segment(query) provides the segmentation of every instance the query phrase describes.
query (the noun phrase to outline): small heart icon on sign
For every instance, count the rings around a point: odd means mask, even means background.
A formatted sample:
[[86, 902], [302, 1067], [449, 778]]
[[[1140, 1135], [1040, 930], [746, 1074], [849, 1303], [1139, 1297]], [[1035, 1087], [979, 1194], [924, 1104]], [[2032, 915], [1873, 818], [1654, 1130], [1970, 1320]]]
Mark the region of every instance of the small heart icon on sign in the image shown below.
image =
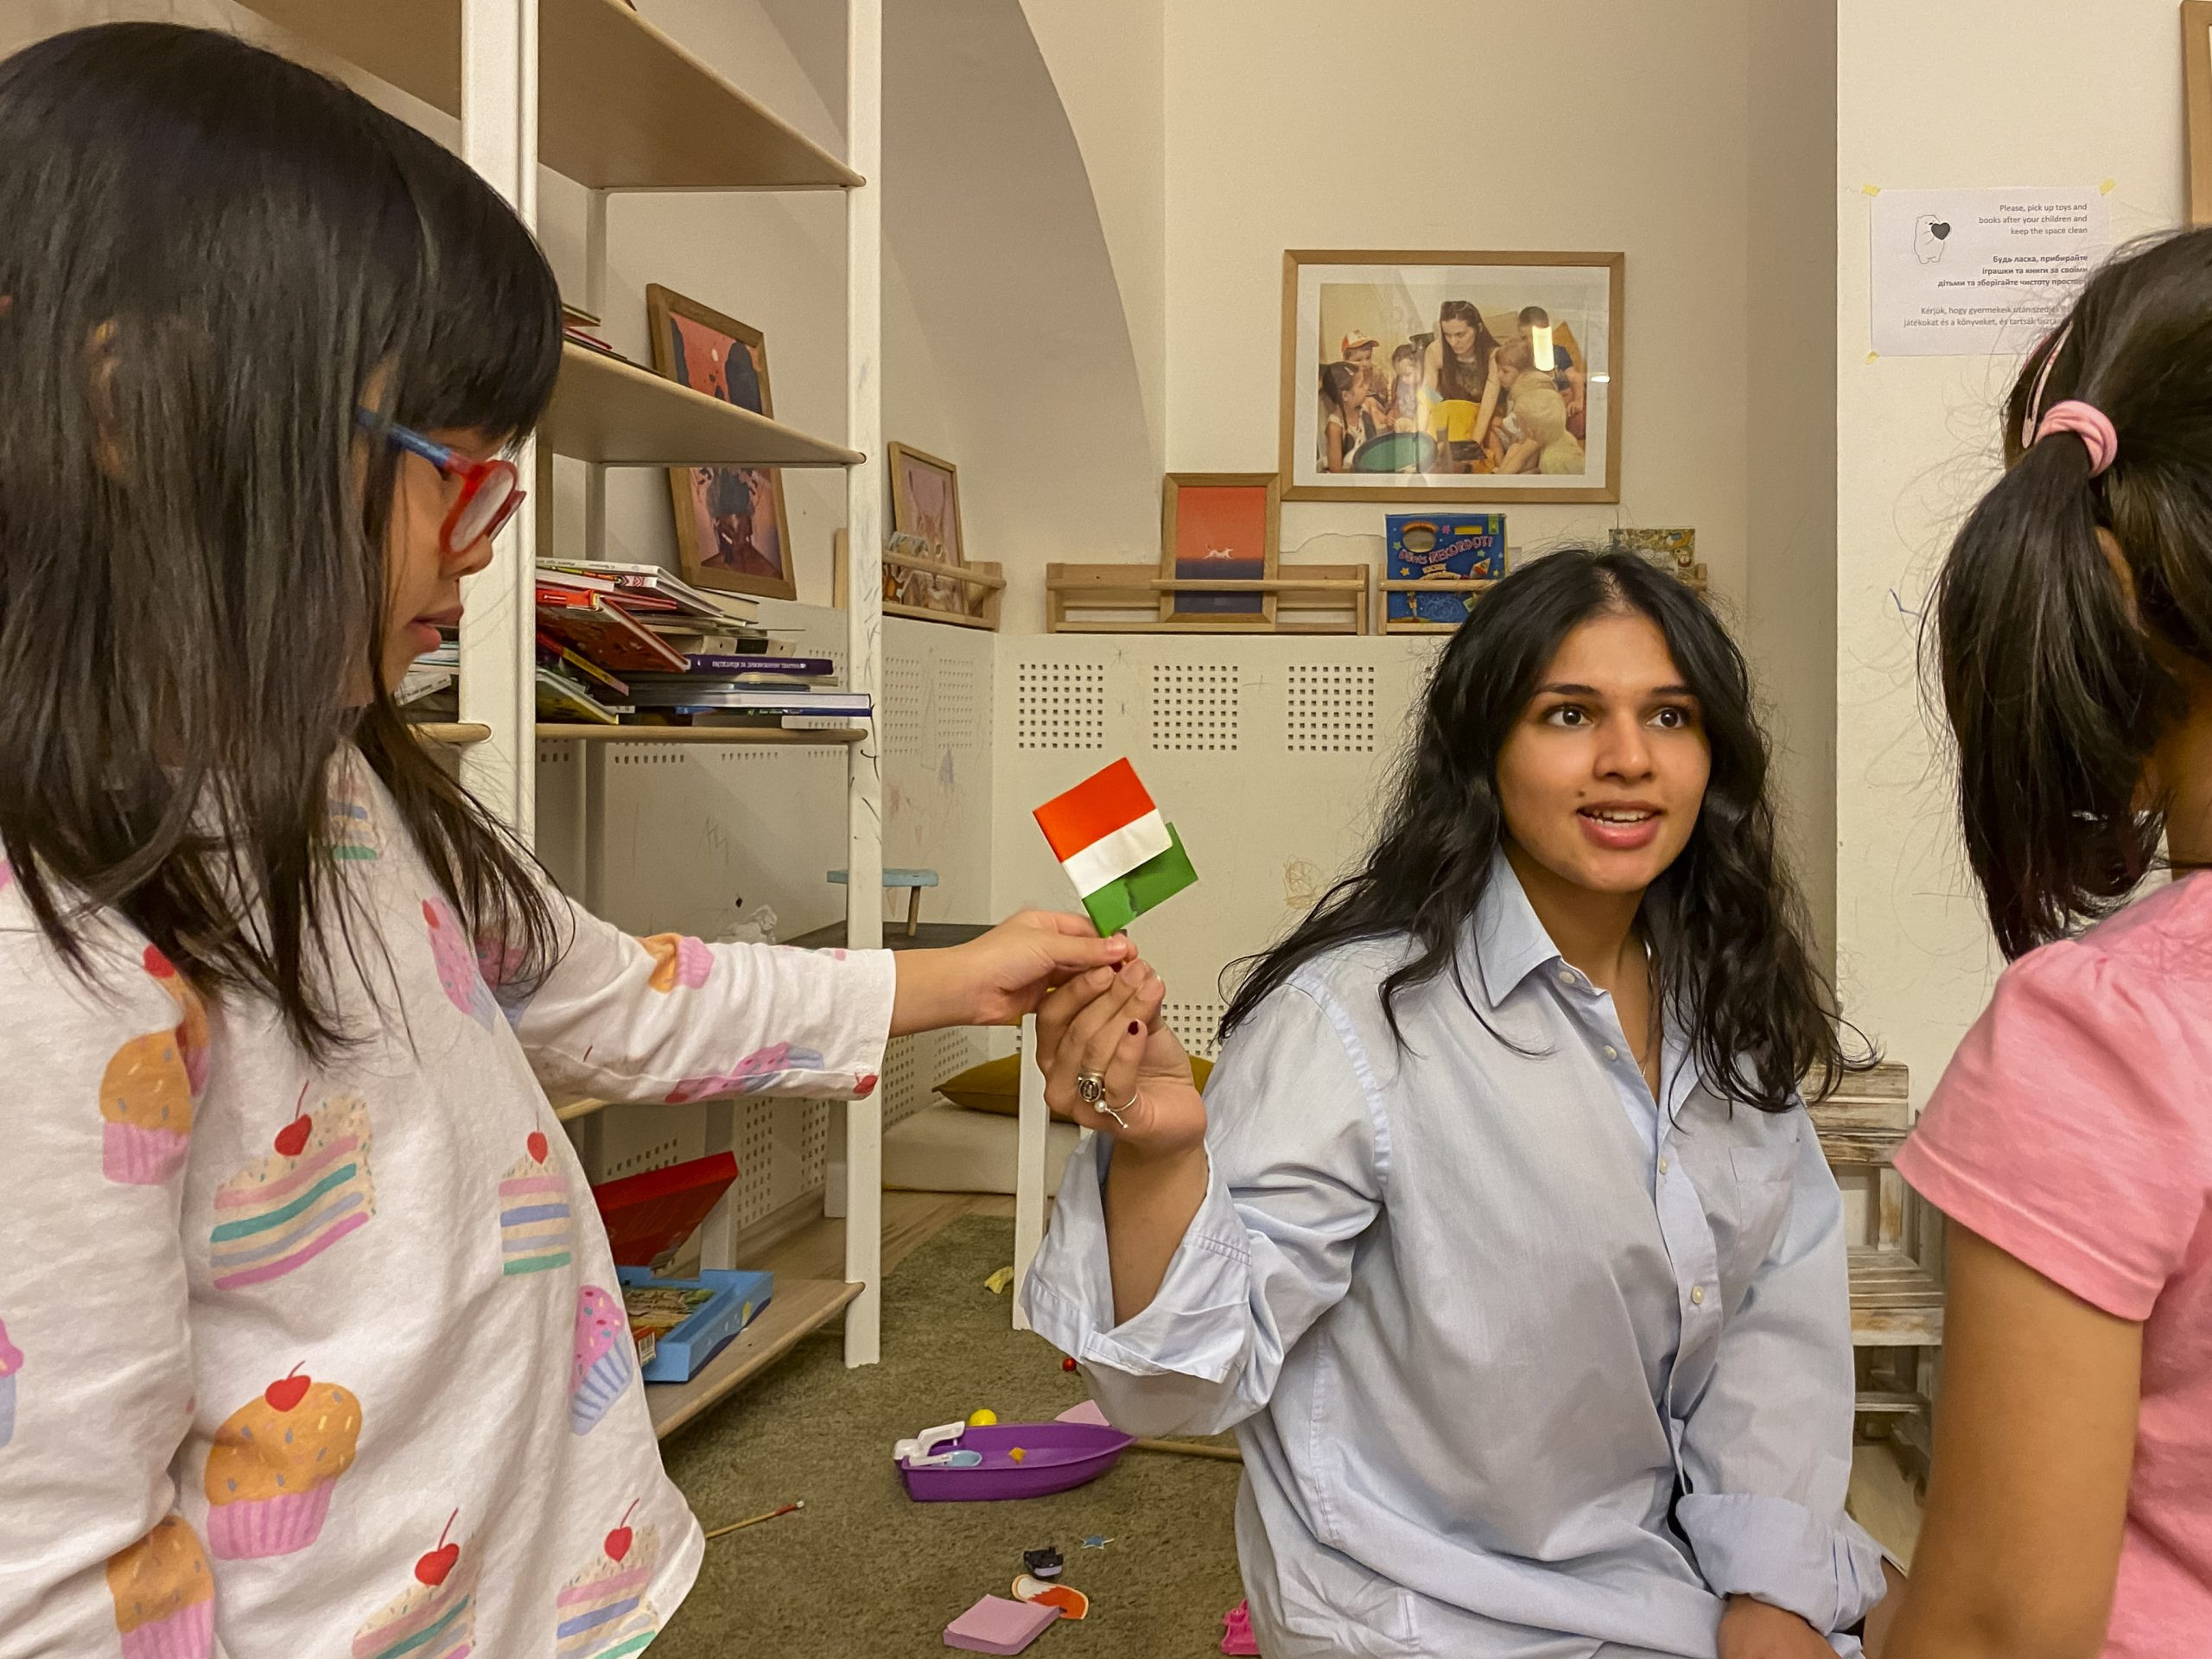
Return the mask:
[[1948, 221], [1932, 221], [1928, 227], [1931, 235], [1940, 241], [1948, 238], [1951, 229]]

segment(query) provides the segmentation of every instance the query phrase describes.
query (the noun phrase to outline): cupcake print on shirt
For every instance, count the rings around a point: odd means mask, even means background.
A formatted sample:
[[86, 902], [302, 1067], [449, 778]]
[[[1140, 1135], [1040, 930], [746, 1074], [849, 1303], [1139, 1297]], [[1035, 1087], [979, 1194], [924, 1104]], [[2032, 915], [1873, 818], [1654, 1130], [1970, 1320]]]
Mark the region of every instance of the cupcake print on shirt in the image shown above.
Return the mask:
[[794, 1071], [819, 1071], [824, 1058], [817, 1052], [779, 1044], [747, 1055], [729, 1071], [683, 1079], [664, 1096], [668, 1103], [681, 1103], [715, 1097], [753, 1093], [777, 1087], [785, 1082]]
[[359, 1401], [345, 1389], [302, 1376], [296, 1369], [225, 1421], [205, 1467], [204, 1490], [211, 1507], [207, 1520], [209, 1548], [219, 1560], [255, 1559], [294, 1554], [313, 1543], [322, 1529], [336, 1483], [354, 1460], [362, 1418]]
[[569, 1402], [571, 1429], [576, 1434], [588, 1433], [626, 1389], [635, 1372], [635, 1351], [621, 1300], [600, 1287], [586, 1286], [578, 1292], [573, 1350]]
[[441, 985], [452, 1004], [488, 1032], [493, 1030], [504, 1017], [493, 995], [479, 969], [475, 950], [464, 937], [458, 919], [443, 899], [425, 899], [422, 907]]
[[[356, 1096], [327, 1098], [312, 1111], [302, 1109], [273, 1137], [273, 1151], [226, 1179], [215, 1194], [210, 1265], [217, 1289], [238, 1289], [280, 1278], [308, 1262], [365, 1224], [375, 1209], [369, 1160], [371, 1135], [366, 1103]], [[305, 1108], [305, 1086], [298, 1105]]]
[[652, 1528], [633, 1533], [625, 1521], [607, 1535], [598, 1556], [564, 1584], [556, 1599], [556, 1659], [620, 1659], [646, 1648], [659, 1634], [659, 1616], [645, 1596], [658, 1563], [658, 1536]]
[[17, 1376], [23, 1363], [23, 1355], [8, 1338], [4, 1322], [0, 1322], [0, 1448], [4, 1448], [13, 1438]]
[[702, 988], [711, 973], [715, 960], [713, 950], [696, 938], [665, 933], [640, 938], [639, 942], [657, 963], [648, 982], [652, 990], [664, 994], [671, 993], [679, 987], [689, 989]]
[[516, 1276], [563, 1268], [571, 1263], [575, 1227], [566, 1183], [559, 1166], [552, 1161], [550, 1143], [542, 1132], [532, 1131], [527, 1137], [524, 1157], [506, 1171], [499, 1189], [503, 1276]]
[[124, 1659], [208, 1659], [213, 1649], [213, 1585], [209, 1566], [199, 1539], [184, 1518], [173, 1513], [146, 1536], [107, 1560], [105, 1569]]
[[180, 1056], [184, 1065], [189, 1086], [195, 1100], [205, 1088], [211, 1059], [208, 1027], [203, 1001], [161, 950], [149, 943], [143, 952], [143, 963], [148, 974], [168, 993], [178, 1007], [180, 1020], [176, 1032]]
[[130, 1039], [112, 1056], [104, 1072], [99, 1105], [103, 1122], [103, 1170], [108, 1179], [121, 1184], [159, 1186], [173, 1177], [186, 1161], [196, 1091], [205, 1084], [209, 1060], [207, 1027], [201, 1001], [158, 948], [149, 944], [143, 957], [143, 968], [176, 1004], [180, 1020], [175, 1027]]
[[353, 1659], [464, 1659], [473, 1649], [478, 1564], [461, 1543], [447, 1541], [457, 1510], [440, 1535], [438, 1544], [418, 1559], [413, 1572], [414, 1582], [356, 1630], [351, 1650]]

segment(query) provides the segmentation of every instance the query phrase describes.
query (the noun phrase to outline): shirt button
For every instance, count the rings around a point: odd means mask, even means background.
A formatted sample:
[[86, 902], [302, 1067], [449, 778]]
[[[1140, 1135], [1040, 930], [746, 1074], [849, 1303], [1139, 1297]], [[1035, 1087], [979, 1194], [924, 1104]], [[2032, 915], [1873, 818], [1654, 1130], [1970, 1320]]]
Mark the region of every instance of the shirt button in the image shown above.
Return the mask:
[[1578, 976], [1573, 969], [1563, 968], [1558, 973], [1559, 982], [1564, 985], [1572, 986], [1577, 982]]
[[1658, 1173], [1662, 1175], [1669, 1172], [1669, 1160], [1662, 1156], [1659, 1160], [1657, 1165]]
[[1702, 1285], [1693, 1286], [1690, 1294], [1690, 1300], [1693, 1305], [1701, 1305], [1705, 1298], [1705, 1291]]
[[1612, 1046], [1609, 1045], [1605, 1047], [1604, 1052], [1605, 1058], [1610, 1061], [1615, 1061], [1618, 1059], [1619, 1056], [1618, 1049]]

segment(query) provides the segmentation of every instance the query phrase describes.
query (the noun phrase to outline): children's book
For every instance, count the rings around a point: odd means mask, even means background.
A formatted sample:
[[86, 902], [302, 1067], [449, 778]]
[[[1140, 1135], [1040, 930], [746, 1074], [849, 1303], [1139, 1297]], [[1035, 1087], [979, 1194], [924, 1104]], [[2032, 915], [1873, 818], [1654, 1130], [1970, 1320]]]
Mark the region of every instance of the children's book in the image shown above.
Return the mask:
[[588, 594], [582, 605], [575, 605], [556, 594], [549, 599], [546, 585], [538, 584], [537, 627], [616, 674], [655, 669], [680, 673], [686, 668], [686, 658], [604, 594]]
[[[1386, 568], [1390, 580], [1497, 580], [1508, 569], [1505, 516], [1499, 512], [1447, 514], [1390, 514], [1386, 516]], [[1457, 625], [1466, 620], [1469, 594], [1459, 593], [1417, 594], [1394, 591], [1389, 594], [1389, 616], [1392, 619]]]

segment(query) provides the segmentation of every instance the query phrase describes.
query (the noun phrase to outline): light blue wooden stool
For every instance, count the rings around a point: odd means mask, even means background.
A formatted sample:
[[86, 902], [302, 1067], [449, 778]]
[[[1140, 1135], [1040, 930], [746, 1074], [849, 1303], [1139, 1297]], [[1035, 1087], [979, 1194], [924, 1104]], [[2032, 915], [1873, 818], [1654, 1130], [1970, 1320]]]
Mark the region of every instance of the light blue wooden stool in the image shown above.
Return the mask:
[[[886, 868], [881, 874], [881, 885], [887, 889], [903, 888], [910, 891], [906, 932], [910, 937], [916, 935], [919, 926], [919, 910], [922, 890], [938, 886], [938, 874], [931, 868], [900, 869]], [[847, 885], [849, 873], [843, 868], [827, 872], [827, 880], [833, 885]]]

